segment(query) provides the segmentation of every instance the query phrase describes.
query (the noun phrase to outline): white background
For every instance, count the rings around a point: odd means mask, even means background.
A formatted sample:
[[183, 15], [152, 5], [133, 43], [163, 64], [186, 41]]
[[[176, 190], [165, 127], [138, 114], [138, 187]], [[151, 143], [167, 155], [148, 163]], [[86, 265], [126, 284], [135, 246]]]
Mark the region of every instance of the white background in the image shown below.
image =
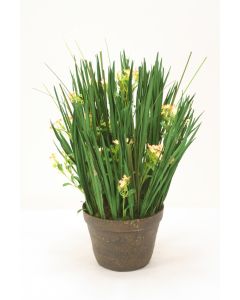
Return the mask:
[[[219, 119], [218, 44], [218, 1], [214, 0], [150, 1], [95, 1], [91, 0], [85, 1], [70, 0], [66, 1], [48, 0], [37, 1], [23, 0], [21, 15], [21, 160], [21, 197], [22, 207], [39, 209], [58, 208], [79, 208], [83, 195], [69, 187], [62, 188], [65, 179], [52, 168], [49, 159], [51, 152], [55, 151], [52, 140], [53, 135], [49, 128], [49, 119], [56, 120], [59, 116], [51, 99], [32, 88], [44, 90], [43, 83], [51, 89], [57, 80], [44, 65], [45, 61], [62, 78], [67, 85], [71, 85], [69, 72], [72, 62], [68, 47], [72, 53], [80, 57], [76, 40], [86, 58], [93, 59], [95, 54], [102, 49], [106, 55], [105, 38], [108, 44], [111, 60], [118, 59], [119, 51], [123, 49], [137, 62], [141, 61], [144, 56], [151, 64], [158, 50], [166, 68], [172, 66], [172, 79], [177, 79], [181, 76], [189, 51], [193, 52], [192, 60], [183, 84], [184, 88], [205, 56], [207, 56], [207, 61], [192, 85], [189, 91], [196, 94], [195, 108], [197, 113], [204, 111], [201, 128], [196, 141], [191, 147], [180, 164], [173, 181], [167, 200], [167, 205], [185, 207], [218, 207], [218, 123]], [[107, 54], [104, 60], [107, 64]]]
[[[1, 129], [1, 140], [5, 146], [0, 148], [1, 166], [3, 170], [0, 174], [1, 182], [0, 222], [1, 238], [0, 256], [2, 284], [0, 293], [2, 299], [20, 299], [20, 276], [18, 268], [19, 262], [19, 236], [20, 198], [19, 165], [20, 161], [19, 148], [20, 144], [19, 121], [20, 106], [19, 73], [20, 68], [19, 43], [20, 34], [19, 25], [20, 8], [19, 1], [10, 0], [1, 4], [0, 30], [3, 43], [0, 52], [1, 65], [0, 76], [2, 85], [1, 96], [4, 114], [0, 117]], [[240, 299], [238, 271], [240, 267], [238, 235], [239, 221], [239, 168], [240, 164], [238, 135], [240, 106], [235, 87], [239, 84], [238, 71], [240, 67], [239, 53], [240, 45], [238, 38], [239, 18], [239, 0], [225, 0], [221, 2], [221, 18], [221, 120], [221, 211], [221, 292], [221, 299]], [[79, 298], [83, 296], [79, 287]], [[211, 295], [205, 299], [212, 299]], [[11, 98], [8, 102], [9, 97], [11, 91]]]

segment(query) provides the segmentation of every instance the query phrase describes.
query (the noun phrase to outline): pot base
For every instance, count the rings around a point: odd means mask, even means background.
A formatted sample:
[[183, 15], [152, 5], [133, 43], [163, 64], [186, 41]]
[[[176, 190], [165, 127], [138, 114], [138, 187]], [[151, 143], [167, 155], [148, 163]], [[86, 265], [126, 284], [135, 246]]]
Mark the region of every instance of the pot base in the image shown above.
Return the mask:
[[145, 267], [149, 264], [150, 261], [145, 264], [144, 265], [131, 268], [126, 267], [118, 268], [114, 266], [113, 269], [111, 266], [107, 265], [102, 265], [97, 259], [95, 255], [95, 257], [99, 265], [100, 266], [104, 268], [112, 271], [121, 272], [130, 272], [139, 270]]

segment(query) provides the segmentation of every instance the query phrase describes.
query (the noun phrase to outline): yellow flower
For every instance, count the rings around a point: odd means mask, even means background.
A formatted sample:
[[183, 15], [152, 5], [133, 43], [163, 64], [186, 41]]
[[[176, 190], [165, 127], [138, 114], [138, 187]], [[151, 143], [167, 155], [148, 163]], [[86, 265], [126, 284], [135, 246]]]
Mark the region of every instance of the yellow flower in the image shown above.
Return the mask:
[[127, 195], [128, 190], [128, 186], [130, 182], [130, 178], [132, 177], [124, 175], [123, 175], [122, 179], [119, 180], [118, 185], [118, 189], [120, 193], [123, 197], [126, 197]]
[[82, 96], [80, 96], [75, 93], [70, 93], [69, 96], [71, 102], [74, 103], [78, 103], [83, 104], [84, 103], [83, 100]]
[[163, 147], [163, 145], [162, 144], [154, 145], [147, 144], [147, 147], [149, 152], [154, 158], [159, 159], [162, 153]]
[[[120, 82], [123, 81], [128, 81], [129, 79], [131, 70], [129, 69], [125, 69], [121, 72], [118, 72], [117, 74], [117, 78]], [[139, 80], [138, 79], [138, 76], [139, 74], [137, 70], [133, 70], [132, 72], [132, 76], [135, 81]]]
[[133, 73], [133, 77], [135, 81], [138, 81], [139, 76], [139, 72], [136, 70], [134, 70]]
[[52, 166], [55, 168], [58, 167], [59, 162], [57, 161], [56, 154], [54, 153], [52, 153], [49, 158], [50, 158], [51, 162], [52, 162]]
[[161, 115], [166, 118], [173, 117], [176, 115], [177, 111], [176, 106], [172, 104], [164, 104], [166, 105], [162, 105], [161, 111]]
[[113, 144], [118, 145], [119, 145], [119, 142], [116, 138], [114, 141], [113, 139]]
[[130, 74], [130, 69], [126, 69], [122, 72], [129, 78]]
[[147, 165], [152, 169], [154, 169], [156, 164], [158, 163], [162, 156], [163, 150], [163, 146], [162, 144], [154, 145], [147, 144]]
[[122, 76], [123, 76], [121, 72], [118, 72], [116, 76], [117, 76], [118, 81], [122, 81]]
[[50, 159], [52, 162], [52, 167], [56, 168], [61, 172], [63, 172], [63, 166], [57, 159], [56, 154], [52, 153], [49, 158], [50, 158]]
[[63, 120], [61, 119], [59, 119], [54, 122], [54, 126], [56, 130], [63, 130], [64, 129]]
[[49, 158], [52, 160], [56, 160], [56, 154], [54, 153], [52, 153]]

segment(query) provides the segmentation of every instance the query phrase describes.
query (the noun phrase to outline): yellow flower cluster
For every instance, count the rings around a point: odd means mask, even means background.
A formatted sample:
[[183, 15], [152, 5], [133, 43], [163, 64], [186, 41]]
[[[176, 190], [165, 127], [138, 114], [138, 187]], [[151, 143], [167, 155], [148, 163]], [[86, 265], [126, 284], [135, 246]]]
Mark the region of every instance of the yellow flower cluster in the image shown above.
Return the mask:
[[52, 153], [50, 156], [50, 160], [52, 161], [52, 165], [53, 167], [58, 169], [58, 170], [62, 172], [63, 170], [62, 164], [60, 163], [59, 162], [56, 157], [56, 154]]
[[148, 149], [150, 153], [154, 155], [157, 159], [160, 158], [161, 154], [162, 154], [163, 146], [162, 144], [154, 145], [147, 144]]
[[177, 112], [176, 106], [172, 104], [164, 104], [166, 105], [162, 105], [161, 111], [161, 115], [166, 119], [167, 119], [171, 118], [175, 116]]
[[128, 186], [130, 182], [131, 177], [129, 176], [123, 175], [122, 179], [119, 180], [118, 184], [118, 188], [120, 195], [124, 198], [126, 198], [128, 194]]
[[75, 93], [70, 93], [69, 96], [70, 101], [73, 103], [78, 103], [83, 104], [84, 102], [82, 96], [80, 96]]
[[50, 155], [50, 159], [52, 163], [52, 166], [57, 169], [67, 178], [69, 182], [64, 184], [63, 186], [67, 185], [71, 185], [74, 186], [82, 191], [83, 191], [82, 188], [79, 183], [75, 176], [74, 177], [75, 173], [73, 163], [71, 159], [68, 155], [64, 154], [63, 153], [63, 158], [62, 162], [59, 162], [55, 153], [53, 153]]
[[116, 139], [112, 141], [114, 143], [112, 144], [119, 145], [119, 141]]
[[[59, 119], [55, 121], [53, 125], [50, 126], [50, 129], [53, 129], [53, 127], [56, 131], [67, 134], [70, 139], [71, 137], [71, 131], [69, 130], [68, 129], [62, 119]], [[71, 124], [73, 120], [73, 117], [69, 115], [67, 117], [70, 123]]]
[[154, 145], [147, 144], [147, 154], [150, 165], [151, 166], [153, 167], [161, 158], [163, 150], [163, 146], [162, 144]]
[[[129, 80], [131, 70], [130, 72], [130, 69], [125, 69], [121, 72], [118, 72], [117, 74], [117, 78], [120, 82], [121, 81]], [[133, 70], [132, 75], [133, 78], [136, 82], [138, 79], [138, 72], [137, 70]]]
[[63, 130], [64, 129], [63, 120], [61, 119], [59, 119], [55, 121], [54, 126], [56, 129], [57, 130]]
[[54, 153], [52, 153], [49, 158], [50, 158], [50, 160], [54, 163], [56, 163], [56, 154]]

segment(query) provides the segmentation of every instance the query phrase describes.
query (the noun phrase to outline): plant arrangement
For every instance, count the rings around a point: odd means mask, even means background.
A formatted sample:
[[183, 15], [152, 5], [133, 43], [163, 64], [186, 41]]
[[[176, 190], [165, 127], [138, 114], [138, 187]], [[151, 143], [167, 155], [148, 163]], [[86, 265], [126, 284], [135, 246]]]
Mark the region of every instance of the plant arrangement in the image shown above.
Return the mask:
[[59, 144], [57, 148], [64, 162], [59, 162], [54, 154], [52, 155], [53, 163], [69, 180], [71, 184], [84, 192], [86, 198], [84, 209], [91, 215], [105, 219], [130, 219], [143, 218], [156, 213], [162, 207], [170, 186], [172, 178], [183, 155], [192, 142], [199, 127], [198, 119], [194, 115], [192, 105], [194, 97], [182, 93], [176, 104], [176, 98], [181, 82], [175, 82], [167, 87], [168, 72], [166, 73], [158, 56], [153, 66], [149, 71], [145, 61], [136, 70], [123, 51], [121, 57], [121, 72], [116, 72], [114, 63], [110, 66], [106, 75], [103, 67], [102, 56], [97, 56], [96, 70], [91, 63], [85, 60], [80, 61], [79, 65], [75, 60], [75, 70], [71, 73], [72, 85], [71, 92], [60, 83], [60, 92], [54, 87], [56, 103], [60, 111], [62, 118], [51, 125]]
[[181, 84], [191, 56], [190, 54], [181, 77], [179, 81], [167, 83], [170, 73], [165, 71], [162, 62], [157, 54], [154, 64], [149, 68], [145, 60], [137, 68], [124, 52], [120, 54], [120, 66], [118, 71], [114, 62], [105, 70], [101, 53], [96, 56], [96, 64], [83, 59], [78, 62], [74, 58], [74, 70], [70, 73], [72, 85], [70, 89], [61, 81], [58, 87], [54, 87], [54, 94], [53, 98], [61, 114], [61, 119], [51, 125], [57, 141], [56, 146], [61, 159], [52, 154], [53, 165], [69, 179], [65, 185], [72, 185], [84, 193], [85, 201], [82, 208], [87, 215], [98, 219], [109, 220], [140, 220], [158, 214], [162, 209], [174, 174], [181, 159], [188, 148], [194, 140], [200, 125], [199, 116], [195, 116], [192, 104], [195, 97], [186, 94], [189, 85], [181, 91]]

